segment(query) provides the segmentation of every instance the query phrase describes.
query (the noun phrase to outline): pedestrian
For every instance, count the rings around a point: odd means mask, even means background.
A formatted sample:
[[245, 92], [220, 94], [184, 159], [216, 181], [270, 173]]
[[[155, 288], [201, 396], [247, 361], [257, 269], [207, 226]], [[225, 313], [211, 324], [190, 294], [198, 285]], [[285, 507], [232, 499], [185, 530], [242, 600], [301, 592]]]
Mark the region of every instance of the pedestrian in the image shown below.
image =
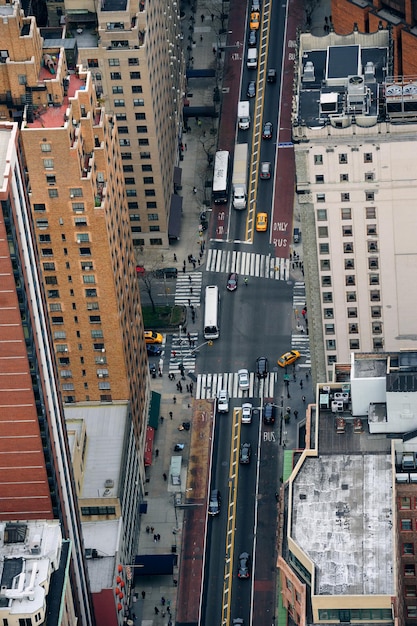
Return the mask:
[[176, 396], [173, 396], [173, 402], [175, 405], [177, 401]]
[[182, 144], [181, 143], [180, 148], [181, 152], [184, 152], [184, 145]]
[[199, 258], [198, 260], [198, 264], [200, 267], [201, 263], [201, 261]]
[[188, 332], [187, 335], [188, 340], [192, 339], [191, 338], [190, 332]]
[[298, 417], [298, 410], [294, 410], [294, 416], [296, 420]]
[[155, 531], [154, 527], [150, 527], [151, 534], [152, 533], [154, 533], [154, 529]]
[[289, 416], [291, 413], [291, 407], [287, 406], [289, 407], [286, 407], [286, 412]]
[[155, 534], [154, 533], [153, 537], [155, 544], [157, 541], [157, 535]]
[[164, 619], [166, 614], [165, 610], [162, 610], [161, 614]]
[[185, 275], [186, 269], [186, 268], [187, 267], [183, 266], [182, 270]]
[[167, 474], [165, 473], [163, 473], [163, 478], [165, 482], [167, 479]]
[[192, 307], [191, 306], [191, 300], [192, 299], [188, 298], [188, 306]]
[[187, 383], [186, 388], [187, 393], [190, 393], [189, 389], [189, 385]]
[[172, 350], [172, 357], [175, 358], [176, 356], [176, 351], [174, 350]]
[[199, 119], [197, 115], [195, 118], [196, 125], [197, 124], [198, 124]]
[[169, 416], [172, 421], [173, 417], [173, 412], [171, 411], [170, 410], [169, 415]]
[[293, 372], [293, 381], [296, 382], [296, 374], [297, 373]]
[[143, 599], [145, 599], [146, 595], [146, 593], [147, 592], [143, 591], [141, 592], [142, 598]]
[[186, 264], [186, 262], [184, 259], [183, 261], [183, 265], [185, 268]]
[[155, 449], [155, 457], [158, 457], [159, 455], [159, 449]]
[[149, 534], [150, 532], [150, 527], [148, 526], [146, 526], [146, 533]]
[[188, 148], [187, 147], [187, 143], [184, 143], [185, 150], [186, 152]]
[[159, 614], [159, 610], [158, 607], [155, 606], [154, 609], [155, 615], [158, 615]]
[[303, 389], [303, 382], [301, 379], [300, 381], [299, 385], [300, 383], [300, 388]]
[[196, 262], [194, 259], [193, 264], [193, 268], [195, 271], [196, 267]]
[[204, 41], [203, 40], [203, 35], [200, 35], [200, 42]]
[[205, 15], [203, 14], [201, 14], [201, 22], [203, 23], [205, 19]]
[[213, 51], [213, 55], [217, 54], [216, 53], [216, 48], [217, 47], [213, 46], [212, 51]]
[[303, 394], [302, 399], [303, 403], [305, 403], [306, 398]]
[[214, 21], [214, 17], [215, 17], [213, 13], [211, 15], [211, 21], [213, 22]]
[[302, 315], [305, 320], [306, 314], [306, 309], [303, 309], [302, 311]]
[[201, 127], [202, 126], [202, 122], [199, 118], [197, 123], [198, 127]]
[[197, 189], [194, 185], [193, 189], [193, 193], [194, 195], [197, 194]]
[[186, 333], [187, 331], [187, 330], [186, 326], [183, 326], [183, 332]]
[[309, 379], [309, 375], [307, 371], [305, 374], [306, 381], [307, 380]]
[[194, 324], [195, 320], [195, 314], [193, 310], [192, 315], [192, 321]]
[[177, 586], [178, 582], [178, 580], [177, 579], [173, 579], [173, 585], [176, 586]]
[[171, 615], [170, 605], [169, 607], [168, 605], [167, 610], [168, 614]]
[[279, 500], [279, 493], [277, 492], [275, 492], [275, 497], [277, 503]]
[[181, 384], [179, 381], [179, 392], [182, 393], [183, 389]]
[[206, 136], [206, 131], [204, 130], [202, 134], [203, 134], [203, 138], [207, 137]]
[[192, 280], [191, 274], [189, 274], [188, 279], [191, 284]]
[[177, 262], [177, 256], [174, 252], [173, 258], [174, 256], [174, 262]]
[[157, 537], [157, 541], [159, 542], [161, 538], [160, 534], [158, 532]]
[[190, 392], [192, 395], [193, 391], [193, 383], [190, 383]]
[[189, 289], [190, 291], [191, 296], [193, 293], [193, 288], [191, 287]]
[[160, 416], [160, 421], [162, 425], [164, 421], [164, 417], [162, 416]]

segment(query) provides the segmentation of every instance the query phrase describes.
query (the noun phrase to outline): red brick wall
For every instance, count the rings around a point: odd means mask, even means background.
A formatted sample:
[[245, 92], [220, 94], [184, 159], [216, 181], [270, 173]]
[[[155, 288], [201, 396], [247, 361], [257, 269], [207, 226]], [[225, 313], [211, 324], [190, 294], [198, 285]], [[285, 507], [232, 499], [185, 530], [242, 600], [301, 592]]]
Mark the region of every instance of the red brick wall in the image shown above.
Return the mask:
[[401, 34], [402, 40], [402, 71], [405, 76], [413, 76], [417, 75], [417, 37], [410, 33], [403, 30]]
[[368, 25], [368, 17], [369, 7], [363, 9], [353, 4], [348, 0], [332, 0], [331, 4], [332, 14], [332, 19], [335, 32], [339, 34], [348, 34], [353, 31], [354, 23], [356, 22], [360, 32], [369, 32]]

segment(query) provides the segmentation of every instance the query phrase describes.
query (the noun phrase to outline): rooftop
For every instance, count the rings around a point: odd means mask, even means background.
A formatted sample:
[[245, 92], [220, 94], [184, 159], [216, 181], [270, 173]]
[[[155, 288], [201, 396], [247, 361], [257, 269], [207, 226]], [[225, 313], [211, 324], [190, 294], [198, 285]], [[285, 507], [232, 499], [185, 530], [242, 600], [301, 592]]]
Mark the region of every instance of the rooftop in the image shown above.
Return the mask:
[[393, 569], [393, 556], [392, 467], [390, 454], [351, 454], [341, 455], [330, 454], [314, 458], [306, 458], [293, 483], [292, 537], [314, 563], [316, 574], [316, 588], [313, 592], [318, 595], [391, 595], [395, 593]]
[[[46, 106], [35, 112], [33, 121], [26, 123], [25, 127], [29, 129], [50, 128], [56, 128], [63, 127], [65, 123], [65, 118], [67, 110], [70, 105], [70, 98], [75, 97], [77, 91], [85, 89], [86, 81], [73, 74], [67, 76], [68, 84], [66, 95], [64, 95], [62, 103], [56, 106]], [[45, 75], [46, 69], [42, 67], [40, 80], [44, 80], [52, 77], [46, 73]]]
[[16, 132], [16, 129], [9, 125], [2, 124], [0, 127], [0, 191], [3, 192], [6, 190], [8, 184], [8, 180], [7, 176], [10, 163], [9, 159], [11, 154], [10, 151], [11, 144], [10, 143], [13, 139]]

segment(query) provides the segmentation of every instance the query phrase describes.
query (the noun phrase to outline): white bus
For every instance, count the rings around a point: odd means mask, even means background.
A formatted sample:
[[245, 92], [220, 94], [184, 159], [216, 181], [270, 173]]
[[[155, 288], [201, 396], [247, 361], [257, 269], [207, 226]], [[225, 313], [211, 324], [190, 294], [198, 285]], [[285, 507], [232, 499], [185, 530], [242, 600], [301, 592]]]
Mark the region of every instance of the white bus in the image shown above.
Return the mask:
[[213, 188], [212, 195], [215, 204], [223, 204], [228, 203], [230, 187], [230, 156], [228, 151], [217, 151], [215, 157], [213, 181]]
[[219, 315], [219, 291], [216, 285], [206, 286], [205, 293], [205, 304], [204, 327], [204, 338], [208, 340], [217, 339], [219, 336], [219, 323], [218, 319]]

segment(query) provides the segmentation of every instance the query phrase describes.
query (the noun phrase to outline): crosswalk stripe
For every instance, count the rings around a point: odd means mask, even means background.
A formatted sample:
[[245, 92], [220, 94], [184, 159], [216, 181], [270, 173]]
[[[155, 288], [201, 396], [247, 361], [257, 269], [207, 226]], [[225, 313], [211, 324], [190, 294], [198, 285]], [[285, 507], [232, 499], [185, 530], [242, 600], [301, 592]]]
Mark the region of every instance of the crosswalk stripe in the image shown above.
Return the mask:
[[230, 398], [247, 399], [261, 397], [274, 397], [274, 389], [278, 379], [278, 372], [273, 372], [268, 374], [267, 378], [262, 381], [258, 381], [254, 372], [250, 372], [250, 385], [249, 390], [243, 390], [239, 389], [238, 375], [234, 372], [230, 373], [199, 374], [197, 378], [196, 391], [196, 399], [214, 399], [222, 388], [228, 391]]
[[242, 275], [279, 280], [289, 280], [290, 263], [288, 259], [246, 251], [226, 250], [211, 248], [208, 252], [206, 266], [208, 271], [220, 273], [228, 273], [235, 272]]

